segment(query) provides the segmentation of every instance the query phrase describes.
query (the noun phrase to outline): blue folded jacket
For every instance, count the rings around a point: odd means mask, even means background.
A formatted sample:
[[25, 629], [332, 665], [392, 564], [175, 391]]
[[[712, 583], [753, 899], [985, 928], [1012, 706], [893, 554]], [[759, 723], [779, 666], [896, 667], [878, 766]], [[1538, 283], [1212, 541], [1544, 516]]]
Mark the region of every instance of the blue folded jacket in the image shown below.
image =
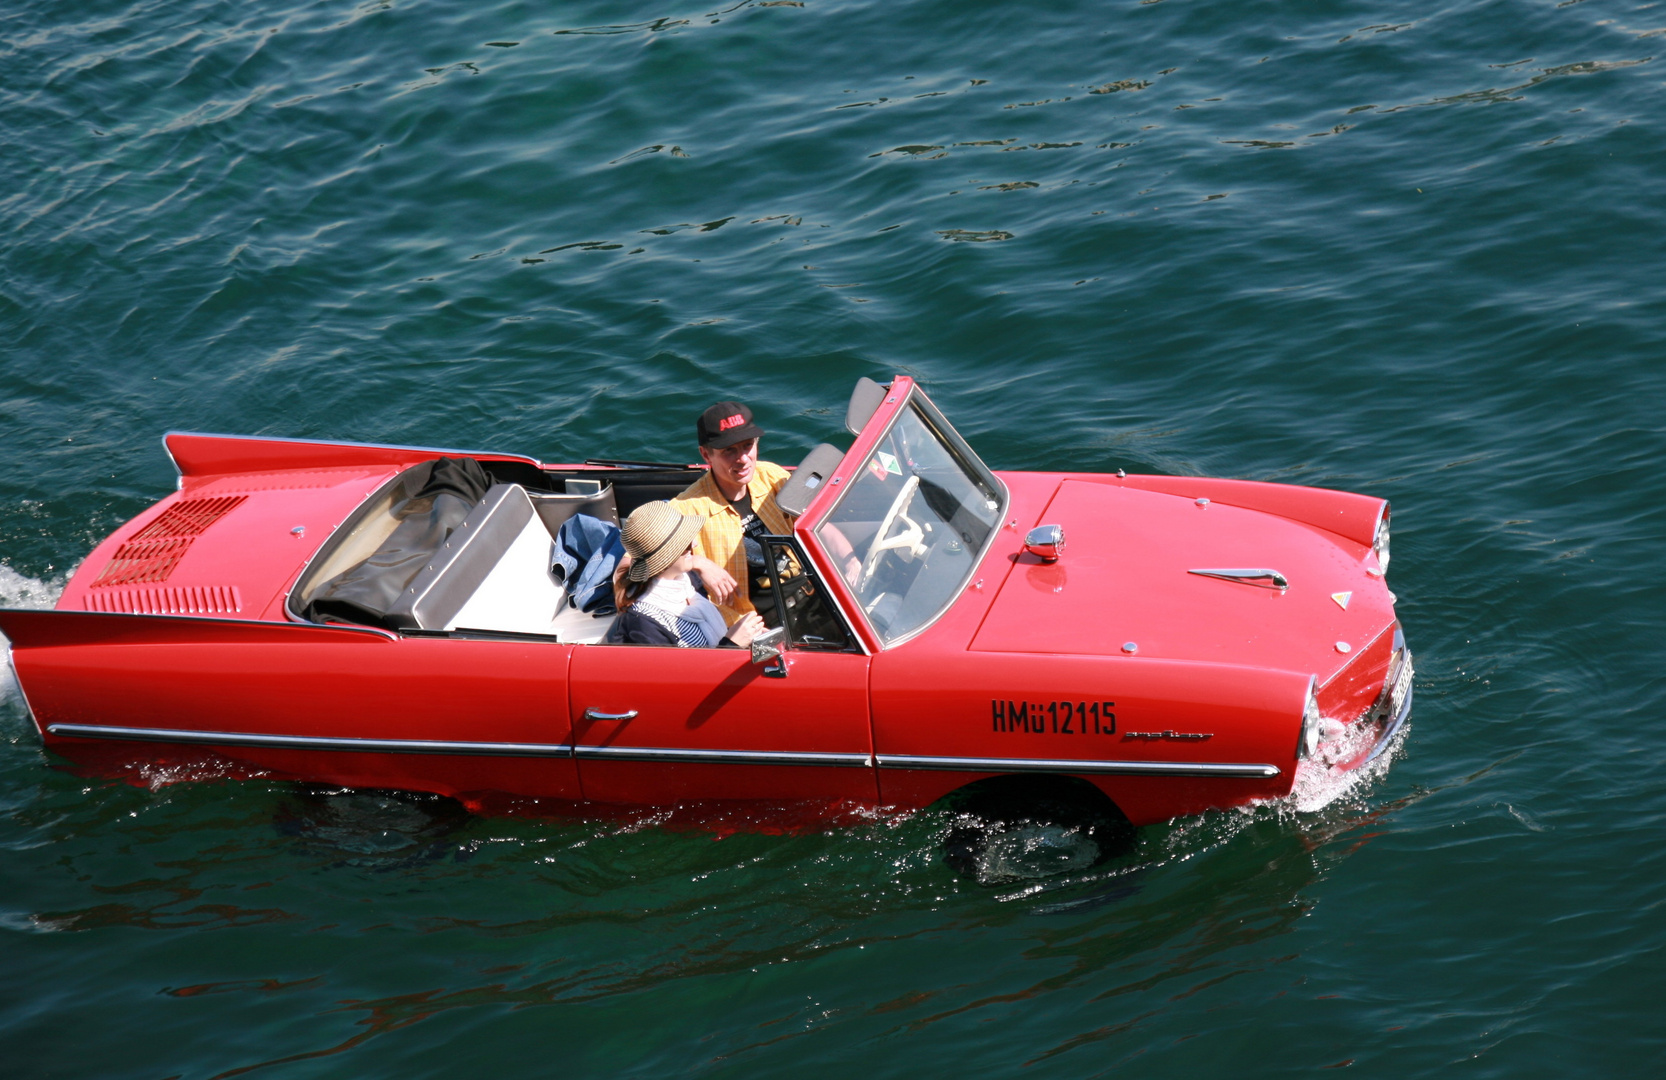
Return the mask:
[[612, 586], [613, 573], [624, 552], [619, 527], [588, 515], [576, 514], [561, 525], [556, 537], [551, 572], [557, 582], [567, 585], [569, 602], [583, 611], [600, 616], [616, 612]]

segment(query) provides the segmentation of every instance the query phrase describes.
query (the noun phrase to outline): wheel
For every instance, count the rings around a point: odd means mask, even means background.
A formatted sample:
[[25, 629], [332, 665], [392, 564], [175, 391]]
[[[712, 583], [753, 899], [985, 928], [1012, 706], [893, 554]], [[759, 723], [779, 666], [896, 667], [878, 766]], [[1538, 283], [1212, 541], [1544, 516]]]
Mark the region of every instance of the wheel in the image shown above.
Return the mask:
[[1023, 778], [1002, 778], [1019, 782], [974, 790], [952, 805], [958, 816], [944, 844], [944, 859], [959, 876], [985, 886], [1045, 878], [1090, 869], [1131, 850], [1136, 837], [1135, 829], [1110, 801], [1091, 788], [1092, 796], [1074, 790], [1023, 782]]
[[353, 860], [426, 858], [449, 849], [445, 839], [472, 818], [454, 799], [432, 794], [386, 790], [334, 788], [301, 784], [280, 806], [275, 823], [279, 831]]

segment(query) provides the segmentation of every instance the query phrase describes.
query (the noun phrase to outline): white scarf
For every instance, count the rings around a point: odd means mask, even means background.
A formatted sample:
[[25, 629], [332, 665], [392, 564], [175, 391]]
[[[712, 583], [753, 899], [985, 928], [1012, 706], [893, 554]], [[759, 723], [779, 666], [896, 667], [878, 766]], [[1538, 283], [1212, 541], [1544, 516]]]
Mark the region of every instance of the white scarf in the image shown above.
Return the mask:
[[[687, 573], [657, 577], [633, 605], [677, 638], [682, 647], [715, 647], [721, 642], [722, 622], [715, 609], [697, 592]], [[690, 610], [694, 603], [710, 609], [709, 613], [703, 613], [697, 608]]]

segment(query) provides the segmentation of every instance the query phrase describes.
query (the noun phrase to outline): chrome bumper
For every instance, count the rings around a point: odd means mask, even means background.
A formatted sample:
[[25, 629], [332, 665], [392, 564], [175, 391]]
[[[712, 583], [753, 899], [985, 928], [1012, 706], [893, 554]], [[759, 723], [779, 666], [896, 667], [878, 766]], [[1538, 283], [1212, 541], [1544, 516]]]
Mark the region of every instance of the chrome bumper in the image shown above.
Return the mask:
[[1362, 764], [1373, 761], [1385, 751], [1410, 714], [1413, 696], [1414, 663], [1410, 650], [1405, 650], [1403, 662], [1392, 686], [1385, 687], [1383, 698], [1374, 712], [1380, 711], [1380, 717], [1376, 722], [1384, 725], [1370, 753]]

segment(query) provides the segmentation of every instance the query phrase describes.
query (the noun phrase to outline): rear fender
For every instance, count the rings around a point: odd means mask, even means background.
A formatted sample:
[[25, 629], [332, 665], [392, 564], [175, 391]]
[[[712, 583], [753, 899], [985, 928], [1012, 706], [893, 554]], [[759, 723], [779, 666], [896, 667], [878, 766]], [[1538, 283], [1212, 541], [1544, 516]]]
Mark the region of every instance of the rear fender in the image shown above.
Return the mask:
[[175, 431], [165, 434], [163, 442], [183, 482], [187, 477], [337, 467], [372, 466], [409, 466], [441, 456], [470, 457], [483, 461], [519, 462], [541, 469], [537, 460], [519, 455], [404, 446], [298, 439], [279, 439]]
[[265, 774], [356, 786], [439, 792], [511, 791], [537, 798], [576, 800], [580, 792], [570, 745], [566, 681], [572, 647], [547, 638], [398, 637], [373, 628], [82, 612], [0, 610], [0, 630], [16, 638], [12, 661], [45, 746], [82, 765], [216, 761], [236, 764], [224, 775]]
[[[10, 640], [14, 671], [38, 728], [49, 743], [52, 723], [135, 723], [139, 726], [182, 727], [193, 698], [204, 699], [201, 685], [179, 685], [180, 660], [190, 658], [184, 667], [212, 667], [215, 655], [253, 650], [269, 656], [278, 681], [288, 676], [282, 660], [286, 646], [335, 649], [392, 644], [394, 635], [375, 629], [184, 617], [67, 611], [0, 609], [0, 631]], [[369, 668], [375, 664], [368, 656], [361, 662]], [[282, 694], [277, 685], [266, 689]]]
[[1388, 504], [1383, 498], [1347, 492], [1295, 485], [1233, 479], [1150, 475], [1071, 474], [1064, 478], [1115, 485], [1214, 502], [1262, 512], [1323, 529], [1370, 548], [1375, 540], [1377, 526]]

